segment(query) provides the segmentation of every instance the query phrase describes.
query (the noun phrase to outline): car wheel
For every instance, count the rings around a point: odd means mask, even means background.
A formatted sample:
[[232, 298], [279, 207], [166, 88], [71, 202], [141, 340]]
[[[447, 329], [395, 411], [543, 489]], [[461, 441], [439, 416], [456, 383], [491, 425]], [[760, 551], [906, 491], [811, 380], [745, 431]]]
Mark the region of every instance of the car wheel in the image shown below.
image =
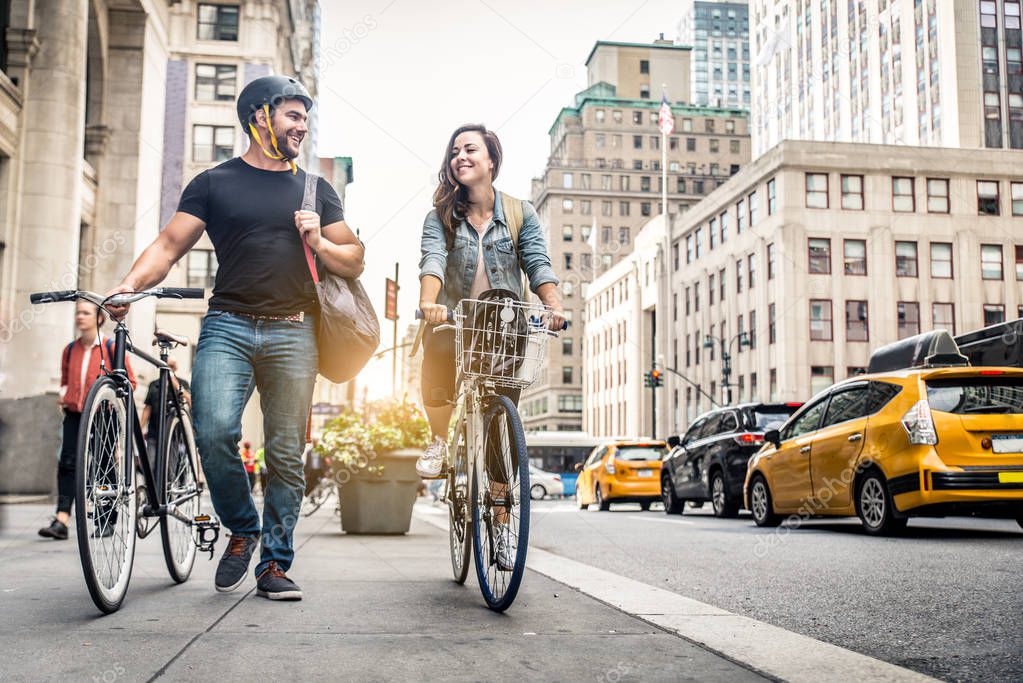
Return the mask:
[[599, 510], [602, 511], [609, 511], [610, 507], [610, 502], [604, 499], [600, 487], [598, 483], [595, 488], [595, 500]]
[[684, 501], [679, 500], [675, 494], [674, 487], [668, 476], [662, 477], [662, 499], [665, 514], [682, 514], [684, 509]]
[[882, 474], [876, 470], [869, 470], [859, 482], [856, 491], [856, 511], [866, 532], [872, 535], [890, 535], [904, 529], [907, 523], [906, 518], [899, 518], [895, 516], [895, 509], [885, 480]]
[[773, 512], [773, 503], [768, 485], [765, 478], [761, 475], [757, 475], [753, 480], [750, 489], [750, 506], [754, 521], [759, 527], [770, 527], [777, 526], [781, 521], [781, 517]]
[[1021, 516], [1017, 518], [1017, 522], [1020, 527], [1023, 528], [1023, 516]]
[[739, 504], [733, 497], [728, 494], [723, 475], [720, 470], [716, 470], [712, 475], [710, 484], [711, 494], [711, 499], [714, 515], [720, 518], [733, 518], [737, 516]]
[[547, 493], [546, 489], [540, 484], [534, 484], [530, 490], [530, 496], [532, 500], [541, 500], [546, 497]]
[[577, 486], [575, 493], [575, 498], [577, 503], [580, 510], [587, 510], [590, 505], [582, 502], [581, 491]]

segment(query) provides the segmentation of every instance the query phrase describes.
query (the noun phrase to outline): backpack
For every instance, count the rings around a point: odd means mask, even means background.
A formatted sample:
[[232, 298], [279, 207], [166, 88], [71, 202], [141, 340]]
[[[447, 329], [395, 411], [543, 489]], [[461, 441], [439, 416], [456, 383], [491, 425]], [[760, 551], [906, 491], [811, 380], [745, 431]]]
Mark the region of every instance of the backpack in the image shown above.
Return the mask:
[[523, 202], [503, 192], [500, 192], [502, 206], [513, 244], [518, 252], [518, 240], [523, 220]]

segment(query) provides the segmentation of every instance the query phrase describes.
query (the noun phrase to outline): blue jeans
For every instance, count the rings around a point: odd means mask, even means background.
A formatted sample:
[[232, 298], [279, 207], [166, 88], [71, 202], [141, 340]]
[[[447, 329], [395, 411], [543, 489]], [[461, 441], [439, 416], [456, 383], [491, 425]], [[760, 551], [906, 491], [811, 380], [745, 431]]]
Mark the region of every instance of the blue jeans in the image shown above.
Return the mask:
[[[316, 318], [308, 314], [303, 322], [257, 320], [224, 311], [209, 311], [202, 322], [192, 376], [192, 394], [197, 443], [215, 511], [225, 527], [234, 535], [262, 536], [261, 558], [255, 570], [257, 576], [274, 560], [284, 572], [290, 568], [294, 556], [293, 531], [299, 515], [304, 488], [303, 455], [307, 422], [317, 369]], [[239, 451], [242, 413], [254, 389], [258, 389], [264, 422], [264, 450], [268, 476], [262, 523], [250, 492], [249, 482]]]

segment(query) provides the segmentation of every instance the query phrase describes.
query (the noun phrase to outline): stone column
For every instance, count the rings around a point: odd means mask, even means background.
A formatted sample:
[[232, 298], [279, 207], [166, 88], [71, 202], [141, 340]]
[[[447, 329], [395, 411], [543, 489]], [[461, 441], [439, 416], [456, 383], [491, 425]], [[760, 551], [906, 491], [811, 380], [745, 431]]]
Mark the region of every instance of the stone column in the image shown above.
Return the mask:
[[51, 489], [60, 419], [54, 394], [59, 384], [59, 354], [73, 332], [73, 313], [69, 305], [31, 306], [28, 301], [29, 293], [37, 290], [74, 288], [77, 283], [80, 193], [82, 184], [85, 100], [85, 73], [88, 11], [87, 0], [37, 0], [34, 5], [33, 38], [38, 48], [18, 85], [26, 95], [22, 117], [21, 173], [22, 179], [19, 218], [19, 233], [14, 250], [14, 315], [0, 342], [5, 344], [0, 393], [0, 419], [5, 427], [0, 435], [0, 492]]

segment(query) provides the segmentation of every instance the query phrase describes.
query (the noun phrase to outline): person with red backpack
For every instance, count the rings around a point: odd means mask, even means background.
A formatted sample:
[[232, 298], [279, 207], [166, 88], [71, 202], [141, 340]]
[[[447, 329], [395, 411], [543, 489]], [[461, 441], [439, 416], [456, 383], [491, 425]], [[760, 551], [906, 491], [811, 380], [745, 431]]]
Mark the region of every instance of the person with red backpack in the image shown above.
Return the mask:
[[[63, 438], [59, 459], [57, 479], [58, 493], [56, 514], [50, 525], [38, 530], [40, 536], [57, 540], [67, 540], [71, 506], [74, 501], [78, 435], [84, 403], [92, 384], [102, 375], [101, 364], [107, 368], [113, 367], [114, 339], [102, 335], [101, 328], [105, 321], [105, 315], [96, 305], [79, 299], [76, 306], [75, 323], [79, 336], [64, 348], [61, 358], [61, 391], [60, 404], [63, 410]], [[133, 388], [137, 382], [127, 357], [124, 362]], [[110, 535], [111, 525], [97, 529], [96, 534]]]

